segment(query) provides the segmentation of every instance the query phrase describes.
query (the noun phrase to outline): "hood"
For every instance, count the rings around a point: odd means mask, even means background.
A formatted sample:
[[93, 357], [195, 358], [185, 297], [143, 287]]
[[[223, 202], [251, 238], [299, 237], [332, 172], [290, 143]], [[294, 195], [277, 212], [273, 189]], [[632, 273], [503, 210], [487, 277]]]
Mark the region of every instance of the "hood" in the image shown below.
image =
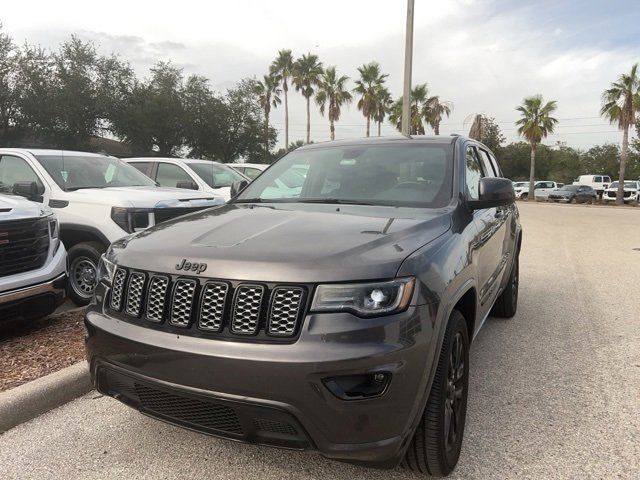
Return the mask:
[[19, 196], [7, 195], [0, 195], [0, 221], [17, 220], [31, 218], [36, 218], [41, 216], [50, 214], [51, 210], [48, 208]]
[[[634, 187], [629, 187], [625, 186], [624, 188], [623, 186], [623, 191], [628, 192], [636, 192], [638, 188]], [[616, 192], [618, 191], [618, 187], [614, 187], [612, 188], [610, 187], [605, 189], [606, 192]]]
[[[417, 249], [445, 233], [450, 227], [450, 213], [445, 210], [405, 209], [390, 207], [315, 205], [308, 204], [264, 205], [232, 204], [199, 212], [160, 224], [113, 244], [115, 261], [123, 266], [167, 273], [184, 273], [175, 268], [184, 259], [191, 263], [208, 264], [200, 276], [214, 278], [271, 282], [291, 282], [308, 283], [393, 278], [403, 260]], [[198, 275], [192, 272], [183, 272], [188, 275]]]
[[197, 192], [185, 189], [154, 187], [138, 186], [134, 187], [113, 187], [90, 189], [82, 189], [65, 193], [68, 199], [86, 203], [105, 204], [116, 206], [144, 208], [169, 207], [195, 207], [205, 205], [219, 205], [225, 202], [224, 197], [208, 192]]

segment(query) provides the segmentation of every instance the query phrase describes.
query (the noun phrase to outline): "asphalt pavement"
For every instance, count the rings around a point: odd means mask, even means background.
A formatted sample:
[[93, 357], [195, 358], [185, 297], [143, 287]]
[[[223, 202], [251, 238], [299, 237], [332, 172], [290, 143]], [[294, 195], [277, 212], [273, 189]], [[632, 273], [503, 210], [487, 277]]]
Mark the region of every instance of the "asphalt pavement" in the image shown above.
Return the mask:
[[[524, 235], [521, 262], [520, 304], [517, 316], [509, 320], [490, 318], [472, 346], [469, 409], [462, 455], [452, 478], [483, 479], [529, 478], [533, 479], [640, 478], [640, 209], [605, 208], [567, 205], [520, 204]], [[179, 478], [224, 479], [385, 479], [420, 478], [401, 469], [389, 471], [362, 468], [327, 460], [317, 455], [241, 444], [201, 435], [151, 420], [109, 398], [92, 393], [0, 435], [0, 479], [175, 479]]]

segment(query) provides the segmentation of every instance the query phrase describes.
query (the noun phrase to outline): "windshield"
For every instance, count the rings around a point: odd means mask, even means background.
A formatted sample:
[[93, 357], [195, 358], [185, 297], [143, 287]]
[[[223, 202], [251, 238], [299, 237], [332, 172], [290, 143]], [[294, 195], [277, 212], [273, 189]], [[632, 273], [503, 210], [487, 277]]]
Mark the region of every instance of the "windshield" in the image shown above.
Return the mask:
[[204, 181], [211, 187], [214, 188], [230, 187], [233, 182], [246, 179], [233, 169], [227, 166], [213, 163], [186, 162], [189, 167]]
[[[630, 181], [625, 181], [624, 184], [624, 188], [636, 188], [636, 182]], [[613, 181], [609, 186], [609, 188], [614, 189], [618, 188], [619, 184], [619, 181]]]
[[579, 187], [578, 185], [566, 185], [568, 186], [563, 186], [560, 190], [564, 191], [568, 191], [573, 192], [577, 191]]
[[103, 156], [51, 155], [36, 155], [38, 161], [61, 188], [66, 191], [89, 188], [99, 188], [133, 186], [157, 186], [153, 181], [133, 167], [116, 158]]
[[297, 150], [286, 155], [256, 179], [242, 193], [236, 201], [344, 203], [438, 208], [446, 205], [451, 200], [453, 156], [451, 145], [374, 145], [315, 148]]
[[514, 188], [520, 187], [524, 187], [524, 186], [528, 185], [528, 182], [515, 182], [513, 186], [514, 186]]

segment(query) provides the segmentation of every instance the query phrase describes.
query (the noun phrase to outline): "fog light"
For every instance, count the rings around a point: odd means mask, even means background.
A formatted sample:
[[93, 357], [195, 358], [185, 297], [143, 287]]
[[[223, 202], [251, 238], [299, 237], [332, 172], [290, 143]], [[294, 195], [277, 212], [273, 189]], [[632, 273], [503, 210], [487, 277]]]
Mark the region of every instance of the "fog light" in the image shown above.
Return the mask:
[[374, 372], [374, 373], [333, 377], [323, 379], [324, 385], [337, 397], [343, 400], [352, 400], [372, 398], [380, 396], [386, 391], [391, 379], [391, 374], [387, 372]]

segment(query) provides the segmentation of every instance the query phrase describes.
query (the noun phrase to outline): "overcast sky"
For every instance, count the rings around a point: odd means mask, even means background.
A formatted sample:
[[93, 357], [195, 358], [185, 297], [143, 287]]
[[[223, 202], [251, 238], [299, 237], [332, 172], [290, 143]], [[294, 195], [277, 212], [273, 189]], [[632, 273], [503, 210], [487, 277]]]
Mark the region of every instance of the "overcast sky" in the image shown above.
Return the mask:
[[[572, 146], [583, 148], [607, 141], [620, 142], [621, 134], [599, 117], [601, 92], [622, 72], [628, 72], [634, 62], [640, 61], [640, 0], [513, 1], [509, 0], [416, 0], [415, 15], [413, 84], [427, 82], [430, 92], [454, 103], [452, 116], [442, 122], [441, 133], [468, 133], [472, 113], [483, 113], [496, 118], [509, 142], [517, 138], [513, 121], [518, 117], [514, 109], [525, 96], [538, 93], [558, 101], [559, 132], [546, 140], [549, 145], [561, 140]], [[395, 97], [401, 95], [406, 2], [402, 0], [326, 0], [311, 2], [296, 0], [170, 1], [143, 2], [114, 0], [108, 2], [60, 1], [3, 2], [0, 21], [18, 44], [26, 41], [54, 49], [72, 33], [96, 42], [103, 53], [115, 52], [130, 62], [142, 77], [157, 60], [171, 60], [186, 72], [206, 75], [216, 89], [223, 91], [243, 77], [262, 77], [279, 48], [291, 48], [296, 56], [308, 52], [317, 53], [325, 65], [336, 65], [340, 72], [355, 78], [358, 66], [375, 59], [389, 75], [388, 83]], [[344, 111], [335, 131], [338, 138], [364, 136], [366, 123], [354, 103]], [[300, 95], [292, 91], [290, 103], [290, 141], [304, 138], [305, 124], [304, 103]], [[320, 141], [329, 139], [328, 123], [313, 106], [311, 139]], [[272, 123], [283, 132], [284, 113], [282, 107], [272, 113]], [[383, 127], [383, 135], [396, 132], [389, 123]]]

